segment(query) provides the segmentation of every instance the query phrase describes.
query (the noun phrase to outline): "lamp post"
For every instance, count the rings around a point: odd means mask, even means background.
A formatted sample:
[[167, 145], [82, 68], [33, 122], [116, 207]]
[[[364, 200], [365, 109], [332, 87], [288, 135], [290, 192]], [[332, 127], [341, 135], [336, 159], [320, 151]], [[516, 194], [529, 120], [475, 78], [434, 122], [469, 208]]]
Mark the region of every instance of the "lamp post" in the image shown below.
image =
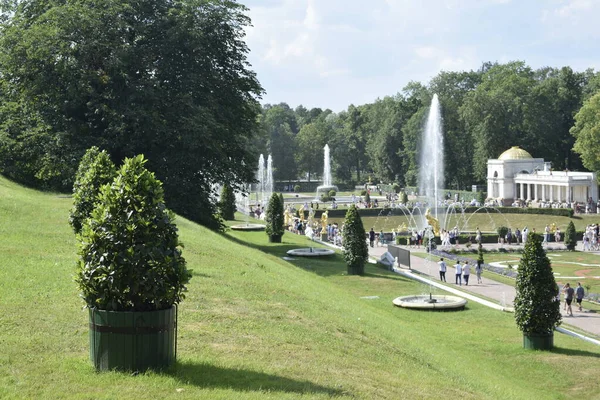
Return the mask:
[[[427, 258], [428, 264], [428, 274], [432, 279], [431, 270], [431, 259], [432, 241], [434, 237], [433, 229], [431, 225], [427, 225], [425, 229], [424, 236], [428, 237], [428, 245], [427, 243], [428, 249], [428, 254]], [[429, 303], [436, 303], [438, 299], [433, 299], [432, 296], [432, 286], [430, 283], [429, 288], [429, 300], [426, 301]]]

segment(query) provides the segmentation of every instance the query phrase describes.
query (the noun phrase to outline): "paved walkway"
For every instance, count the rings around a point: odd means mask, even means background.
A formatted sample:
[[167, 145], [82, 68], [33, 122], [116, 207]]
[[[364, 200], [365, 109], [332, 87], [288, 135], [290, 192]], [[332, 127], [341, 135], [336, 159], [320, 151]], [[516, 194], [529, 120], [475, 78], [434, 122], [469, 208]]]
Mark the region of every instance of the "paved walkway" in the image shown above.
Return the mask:
[[[447, 283], [444, 285], [451, 288], [457, 288], [464, 291], [490, 299], [505, 307], [512, 307], [516, 292], [515, 287], [489, 279], [486, 275], [492, 273], [485, 270], [482, 276], [483, 284], [477, 284], [477, 279], [473, 267], [469, 286], [464, 285], [460, 286], [455, 284], [455, 270], [449, 261], [446, 276]], [[567, 328], [571, 326], [600, 337], [600, 314], [587, 310], [578, 312], [574, 301], [573, 310], [574, 317], [566, 316], [563, 310], [564, 303], [561, 302], [561, 312], [563, 316], [563, 322], [561, 326]], [[439, 258], [433, 255], [430, 260], [416, 256], [415, 253], [420, 252], [423, 256], [425, 249], [412, 249], [407, 246], [400, 246], [411, 251], [411, 269], [416, 272], [430, 277], [439, 284], [439, 275], [437, 262]], [[369, 253], [372, 258], [379, 259], [383, 253], [387, 251], [387, 246], [369, 248]], [[490, 245], [485, 245], [486, 249], [497, 245]]]

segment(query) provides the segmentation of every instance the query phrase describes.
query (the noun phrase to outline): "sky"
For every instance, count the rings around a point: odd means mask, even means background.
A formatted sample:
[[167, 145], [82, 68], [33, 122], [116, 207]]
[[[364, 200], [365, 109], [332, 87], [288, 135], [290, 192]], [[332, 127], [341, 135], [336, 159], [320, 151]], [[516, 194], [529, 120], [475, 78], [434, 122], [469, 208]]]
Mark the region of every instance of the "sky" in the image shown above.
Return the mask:
[[285, 102], [294, 108], [301, 104], [308, 108], [318, 107], [339, 112], [351, 105], [361, 105], [398, 93], [412, 80], [426, 84], [441, 71], [466, 71], [479, 69], [483, 62], [506, 62], [520, 59], [533, 68], [570, 66], [578, 72], [591, 68], [600, 71], [600, 0], [238, 0], [247, 7], [253, 26], [246, 28], [246, 42], [250, 49], [248, 58], [266, 93], [260, 102], [274, 104]]

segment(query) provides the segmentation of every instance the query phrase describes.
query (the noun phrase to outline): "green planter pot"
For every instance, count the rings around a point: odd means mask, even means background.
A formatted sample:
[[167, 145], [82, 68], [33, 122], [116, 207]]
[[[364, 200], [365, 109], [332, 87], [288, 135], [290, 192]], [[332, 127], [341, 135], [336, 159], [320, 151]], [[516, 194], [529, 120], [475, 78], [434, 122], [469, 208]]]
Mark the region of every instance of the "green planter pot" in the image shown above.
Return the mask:
[[282, 241], [282, 235], [269, 235], [269, 242], [274, 243], [281, 243]]
[[168, 366], [176, 359], [176, 332], [177, 310], [175, 306], [165, 310], [142, 312], [119, 312], [89, 309], [90, 325], [90, 358], [97, 370], [111, 370], [142, 371], [149, 369], [160, 369]]
[[536, 350], [551, 350], [553, 347], [553, 332], [545, 334], [523, 334], [523, 344], [524, 348]]

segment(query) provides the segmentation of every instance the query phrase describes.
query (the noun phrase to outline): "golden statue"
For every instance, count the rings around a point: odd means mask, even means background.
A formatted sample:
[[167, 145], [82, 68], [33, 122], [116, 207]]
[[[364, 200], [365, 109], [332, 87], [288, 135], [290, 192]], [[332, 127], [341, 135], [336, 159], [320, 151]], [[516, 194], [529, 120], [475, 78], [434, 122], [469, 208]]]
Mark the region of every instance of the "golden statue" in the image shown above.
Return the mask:
[[327, 226], [328, 215], [328, 211], [324, 211], [321, 216], [320, 220], [322, 229], [325, 230]]
[[554, 234], [556, 231], [557, 227], [556, 223], [552, 223], [550, 227], [550, 231]]
[[303, 222], [304, 222], [304, 205], [303, 205], [299, 208], [298, 212], [299, 212], [300, 221]]
[[429, 208], [428, 208], [425, 213], [425, 217], [428, 223], [432, 228], [434, 235], [439, 237], [440, 235], [440, 229], [439, 222], [436, 218], [432, 216]]
[[293, 223], [293, 216], [289, 206], [287, 207], [284, 212], [284, 222], [285, 226], [291, 226]]

